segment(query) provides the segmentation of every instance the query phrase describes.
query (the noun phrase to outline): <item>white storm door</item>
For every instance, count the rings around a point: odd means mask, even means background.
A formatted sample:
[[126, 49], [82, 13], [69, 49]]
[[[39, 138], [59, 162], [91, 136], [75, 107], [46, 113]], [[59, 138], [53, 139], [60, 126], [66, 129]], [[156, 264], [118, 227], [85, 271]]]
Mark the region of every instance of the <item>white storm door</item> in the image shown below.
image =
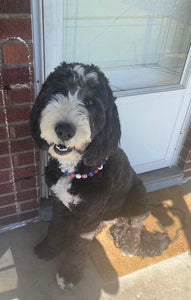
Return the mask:
[[46, 77], [61, 61], [71, 62], [93, 63], [99, 66], [107, 76], [114, 93], [117, 97], [117, 104], [121, 121], [122, 133], [121, 146], [127, 154], [132, 165], [138, 174], [175, 164], [177, 157], [177, 148], [179, 143], [181, 130], [184, 125], [191, 97], [191, 88], [190, 69], [191, 61], [189, 52], [191, 36], [191, 0], [133, 0], [117, 0], [96, 0], [92, 1], [86, 0], [43, 0], [45, 65], [45, 73]]

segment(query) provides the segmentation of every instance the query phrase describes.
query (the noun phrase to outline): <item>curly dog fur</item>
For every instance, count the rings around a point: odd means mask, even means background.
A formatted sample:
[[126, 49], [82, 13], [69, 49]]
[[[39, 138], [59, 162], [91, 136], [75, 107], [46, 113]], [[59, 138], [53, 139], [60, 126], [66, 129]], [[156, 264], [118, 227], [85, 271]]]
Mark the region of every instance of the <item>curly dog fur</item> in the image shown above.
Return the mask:
[[156, 232], [156, 233], [147, 232], [142, 223], [149, 215], [146, 192], [143, 183], [132, 168], [125, 153], [119, 148], [120, 134], [120, 124], [115, 100], [106, 77], [95, 65], [71, 64], [62, 63], [45, 81], [33, 107], [31, 114], [31, 132], [34, 139], [39, 148], [49, 151], [50, 159], [45, 170], [46, 183], [52, 192], [54, 197], [53, 219], [50, 223], [47, 236], [40, 244], [35, 247], [35, 252], [40, 258], [51, 259], [63, 251], [63, 263], [56, 277], [61, 289], [71, 288], [81, 277], [88, 247], [96, 232], [106, 222], [111, 221], [112, 225], [110, 231], [116, 246], [120, 248], [122, 254], [131, 256], [138, 255], [143, 257], [160, 255], [164, 249], [168, 248], [169, 238], [165, 233]]

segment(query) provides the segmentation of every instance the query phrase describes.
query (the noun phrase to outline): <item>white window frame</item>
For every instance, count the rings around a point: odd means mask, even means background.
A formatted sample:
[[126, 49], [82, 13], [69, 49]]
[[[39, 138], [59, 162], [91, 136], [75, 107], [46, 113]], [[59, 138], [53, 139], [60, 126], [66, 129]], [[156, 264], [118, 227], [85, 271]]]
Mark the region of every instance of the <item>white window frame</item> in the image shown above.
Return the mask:
[[[49, 73], [53, 71], [56, 65], [57, 66], [64, 60], [62, 48], [63, 44], [63, 35], [62, 30], [59, 29], [64, 27], [64, 21], [62, 16], [64, 7], [64, 0], [58, 0], [54, 1], [46, 0], [39, 0], [38, 3], [41, 3], [42, 13], [43, 15], [43, 11], [46, 11], [46, 16], [43, 16], [44, 38], [44, 42], [45, 46], [51, 39], [51, 44], [52, 46], [50, 50], [47, 47], [45, 52], [44, 50], [45, 77], [47, 77]], [[139, 88], [126, 90], [114, 91], [115, 97], [121, 97], [133, 95], [149, 93], [174, 90], [183, 89], [187, 87], [188, 77], [189, 72], [190, 68], [190, 62], [188, 66], [188, 58], [186, 64], [186, 67], [181, 77], [180, 84], [171, 85], [154, 87]], [[113, 70], [116, 68], [104, 68], [103, 71], [107, 74], [108, 69]], [[130, 74], [131, 70], [130, 68], [127, 73]], [[114, 71], [116, 72], [116, 78], [118, 75], [118, 71]], [[36, 2], [35, 0], [32, 2]], [[51, 22], [48, 21], [51, 20]], [[190, 56], [190, 50], [189, 53]]]

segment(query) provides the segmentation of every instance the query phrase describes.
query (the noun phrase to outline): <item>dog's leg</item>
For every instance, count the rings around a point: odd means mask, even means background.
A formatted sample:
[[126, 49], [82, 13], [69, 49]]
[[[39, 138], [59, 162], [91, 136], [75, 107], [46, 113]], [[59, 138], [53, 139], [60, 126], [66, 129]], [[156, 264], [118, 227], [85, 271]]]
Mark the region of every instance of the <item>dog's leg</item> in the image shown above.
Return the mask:
[[71, 216], [64, 212], [62, 211], [66, 209], [61, 202], [55, 201], [53, 209], [53, 217], [51, 222], [50, 222], [47, 235], [34, 249], [35, 254], [40, 258], [47, 260], [51, 259], [60, 254], [64, 246], [66, 237], [72, 229], [71, 227], [75, 226], [74, 225], [74, 221], [73, 223], [71, 219], [72, 217]]
[[127, 200], [123, 209], [122, 213], [122, 217], [118, 218], [117, 222], [110, 228], [110, 232], [114, 240], [114, 242], [120, 249], [123, 255], [133, 256], [138, 255], [144, 257], [148, 256], [149, 257], [157, 256], [161, 255], [163, 251], [169, 246], [170, 240], [166, 233], [157, 232], [153, 233], [146, 230], [143, 225], [143, 221], [148, 217], [150, 213], [147, 206], [147, 197], [146, 193], [145, 188], [141, 180], [137, 179], [137, 184], [133, 186], [130, 192], [127, 197]]
[[116, 224], [115, 224], [110, 228], [110, 232], [114, 240], [115, 245], [118, 247], [123, 255], [126, 256], [126, 255], [131, 257], [136, 255], [144, 257], [149, 257], [160, 256], [164, 250], [169, 246], [170, 240], [167, 233], [155, 232], [150, 232], [145, 229], [142, 223], [144, 219], [140, 217], [128, 218], [123, 217], [118, 219]]
[[116, 224], [110, 227], [110, 232], [114, 240], [114, 242], [120, 249], [123, 255], [134, 256], [139, 252], [141, 240], [141, 233], [143, 226], [143, 222], [148, 216], [150, 212], [149, 211], [147, 203], [146, 190], [141, 180], [137, 177], [135, 177], [135, 183], [127, 195], [126, 200], [122, 209], [121, 213], [121, 217], [118, 218]]
[[95, 232], [91, 232], [91, 233], [80, 235], [82, 236], [71, 236], [73, 237], [68, 236], [67, 243], [67, 245], [64, 250], [63, 259], [63, 263], [56, 276], [57, 283], [60, 288], [60, 289], [64, 290], [71, 289], [76, 283], [80, 281], [84, 268], [86, 260], [88, 249], [94, 236]]
[[119, 219], [118, 217], [116, 224], [112, 225], [110, 228], [110, 234], [112, 235], [115, 245], [120, 248], [121, 253], [125, 256], [129, 256], [131, 257], [138, 254], [139, 252], [141, 240], [141, 232], [143, 227], [142, 223], [143, 221], [143, 217], [131, 218], [120, 217]]
[[34, 247], [34, 251], [37, 256], [42, 259], [49, 260], [57, 256], [62, 250], [64, 246], [64, 236], [65, 234], [62, 228], [68, 224], [60, 223], [58, 224], [52, 221], [49, 226], [48, 233], [46, 237], [38, 244]]

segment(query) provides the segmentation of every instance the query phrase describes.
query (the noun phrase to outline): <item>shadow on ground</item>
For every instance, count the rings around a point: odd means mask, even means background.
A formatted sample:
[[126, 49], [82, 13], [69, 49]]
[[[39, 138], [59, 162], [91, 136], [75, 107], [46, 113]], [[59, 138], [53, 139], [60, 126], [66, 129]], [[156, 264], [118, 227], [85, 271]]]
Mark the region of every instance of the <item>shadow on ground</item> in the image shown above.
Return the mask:
[[157, 191], [149, 194], [149, 201], [151, 210], [151, 214], [159, 221], [157, 222], [163, 231], [164, 230], [174, 233], [171, 237], [171, 241], [172, 243], [179, 239], [181, 232], [184, 234], [185, 240], [181, 239], [180, 243], [184, 243], [189, 249], [186, 250], [191, 250], [191, 184], [189, 181], [189, 188], [187, 191], [186, 185], [180, 186], [176, 186]]
[[102, 290], [106, 291], [109, 294], [113, 295], [117, 293], [119, 287], [118, 280], [113, 281], [109, 286], [101, 279], [90, 260], [88, 260], [83, 279], [73, 290], [66, 292], [59, 290], [55, 278], [57, 271], [61, 262], [59, 257], [48, 262], [37, 259], [33, 253], [33, 248], [46, 234], [48, 223], [41, 223], [30, 224], [24, 227], [0, 234], [0, 300], [32, 300], [36, 299], [41, 300], [55, 300], [64, 299], [68, 300], [72, 299], [85, 300], [89, 299], [94, 300], [100, 299], [100, 295]]

